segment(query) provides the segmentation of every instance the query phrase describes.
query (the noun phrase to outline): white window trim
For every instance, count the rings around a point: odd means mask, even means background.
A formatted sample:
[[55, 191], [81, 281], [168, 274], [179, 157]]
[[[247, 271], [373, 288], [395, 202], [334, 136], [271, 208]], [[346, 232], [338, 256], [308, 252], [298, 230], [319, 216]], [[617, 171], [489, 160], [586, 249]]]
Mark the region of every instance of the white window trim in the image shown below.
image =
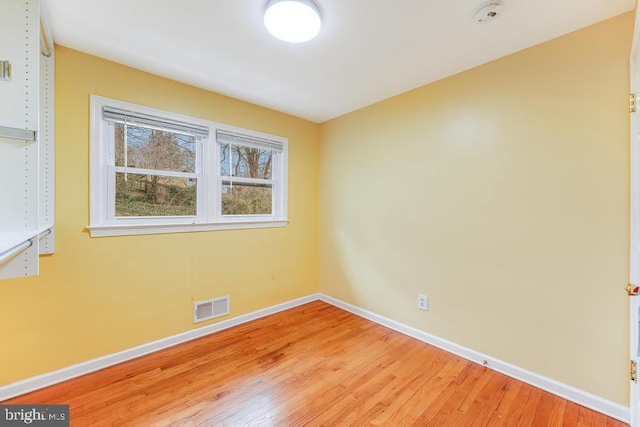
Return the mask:
[[[87, 228], [92, 237], [155, 234], [220, 230], [283, 227], [288, 224], [287, 209], [287, 196], [288, 142], [286, 138], [209, 121], [93, 95], [90, 98], [90, 224]], [[112, 172], [115, 166], [109, 164], [110, 156], [107, 131], [102, 113], [104, 105], [167, 119], [209, 127], [209, 135], [198, 148], [201, 154], [200, 170], [196, 169], [198, 175], [197, 204], [197, 215], [193, 217], [125, 217], [110, 218], [109, 211], [114, 205], [113, 195], [109, 191], [110, 186], [109, 181], [115, 179]], [[221, 206], [221, 183], [223, 179], [219, 173], [219, 160], [220, 152], [216, 137], [216, 130], [240, 134], [255, 138], [276, 141], [282, 144], [284, 150], [275, 157], [279, 167], [273, 167], [273, 215], [242, 215], [224, 216], [219, 214]], [[128, 167], [130, 174], [135, 172]]]

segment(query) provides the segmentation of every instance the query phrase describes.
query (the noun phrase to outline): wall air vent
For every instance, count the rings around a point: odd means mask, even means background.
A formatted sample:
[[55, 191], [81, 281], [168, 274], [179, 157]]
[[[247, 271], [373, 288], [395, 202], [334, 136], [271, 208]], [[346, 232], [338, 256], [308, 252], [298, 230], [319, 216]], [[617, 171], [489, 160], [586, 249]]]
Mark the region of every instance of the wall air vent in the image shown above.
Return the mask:
[[196, 323], [222, 316], [228, 315], [230, 312], [230, 296], [226, 296], [207, 300], [194, 302], [194, 323]]

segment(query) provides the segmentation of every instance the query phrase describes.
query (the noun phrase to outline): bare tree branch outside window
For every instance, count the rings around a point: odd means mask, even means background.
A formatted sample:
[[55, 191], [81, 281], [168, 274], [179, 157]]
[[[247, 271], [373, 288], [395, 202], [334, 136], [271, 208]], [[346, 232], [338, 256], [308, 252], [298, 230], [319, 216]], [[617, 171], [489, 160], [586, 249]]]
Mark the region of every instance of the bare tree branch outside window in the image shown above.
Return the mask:
[[222, 193], [222, 215], [254, 215], [258, 214], [267, 215], [272, 214], [272, 205], [273, 189], [271, 183], [241, 183], [233, 182], [234, 177], [263, 179], [272, 180], [273, 150], [254, 148], [231, 144], [222, 144], [220, 148], [221, 175], [230, 178], [226, 182], [223, 178]]
[[[196, 140], [194, 136], [165, 131], [115, 123], [115, 156], [116, 166], [120, 166], [158, 171], [158, 174], [125, 174], [121, 172], [116, 173], [116, 216], [179, 216], [196, 215], [196, 180], [161, 175], [163, 171], [195, 173], [196, 169]], [[127, 138], [127, 165], [124, 164], [124, 143], [125, 129]]]

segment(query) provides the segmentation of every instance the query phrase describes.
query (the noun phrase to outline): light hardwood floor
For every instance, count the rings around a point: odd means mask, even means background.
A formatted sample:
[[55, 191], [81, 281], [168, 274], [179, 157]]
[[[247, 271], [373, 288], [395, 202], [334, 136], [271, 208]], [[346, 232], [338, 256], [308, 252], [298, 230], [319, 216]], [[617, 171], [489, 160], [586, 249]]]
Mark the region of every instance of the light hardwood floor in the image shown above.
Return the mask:
[[70, 404], [71, 426], [145, 425], [224, 426], [239, 425], [300, 426], [304, 425], [347, 426], [351, 425], [416, 426], [444, 425], [457, 426], [621, 426], [625, 424], [453, 355], [322, 302], [317, 301], [53, 386], [3, 403], [53, 404], [60, 403]]

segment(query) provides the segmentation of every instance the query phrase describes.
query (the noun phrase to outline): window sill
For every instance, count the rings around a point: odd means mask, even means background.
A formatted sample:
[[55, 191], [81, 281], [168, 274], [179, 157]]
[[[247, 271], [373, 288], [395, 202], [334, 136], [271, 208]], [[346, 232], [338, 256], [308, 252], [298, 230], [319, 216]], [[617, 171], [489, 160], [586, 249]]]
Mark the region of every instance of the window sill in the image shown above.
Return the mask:
[[87, 226], [86, 228], [90, 233], [91, 237], [125, 236], [132, 235], [162, 234], [171, 233], [196, 232], [222, 230], [229, 230], [267, 228], [284, 227], [288, 224], [289, 220], [254, 220], [234, 221], [215, 223], [181, 224], [157, 224], [115, 225]]

